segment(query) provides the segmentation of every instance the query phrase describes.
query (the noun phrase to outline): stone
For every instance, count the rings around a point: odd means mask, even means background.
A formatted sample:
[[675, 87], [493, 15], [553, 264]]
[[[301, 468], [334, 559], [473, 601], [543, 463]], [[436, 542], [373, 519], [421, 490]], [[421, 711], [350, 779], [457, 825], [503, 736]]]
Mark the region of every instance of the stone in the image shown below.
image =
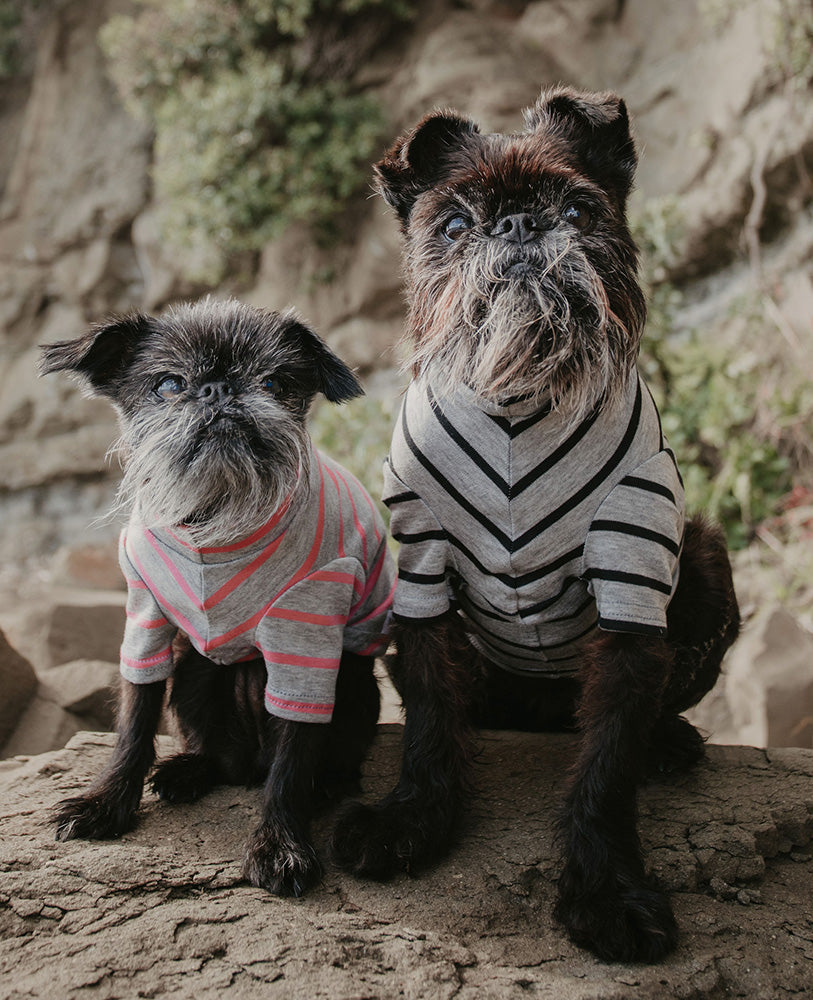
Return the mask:
[[20, 717], [17, 725], [2, 748], [2, 755], [10, 758], [19, 755], [36, 755], [64, 747], [68, 740], [81, 730], [87, 727], [87, 723], [78, 716], [67, 711], [51, 699], [37, 693]]
[[734, 725], [743, 741], [758, 746], [813, 746], [813, 637], [801, 627], [793, 616], [778, 604], [762, 609], [748, 624], [727, 658], [726, 695]]
[[117, 663], [125, 622], [125, 595], [121, 594], [121, 602], [90, 605], [59, 603], [51, 609], [46, 627], [47, 643], [50, 665], [60, 665], [76, 660], [98, 660]]
[[29, 662], [11, 646], [4, 633], [0, 632], [0, 751], [19, 721], [20, 717], [37, 691], [37, 679], [35, 671]]
[[[260, 790], [220, 787], [194, 805], [171, 806], [146, 793], [137, 828], [115, 841], [55, 843], [47, 814], [61, 798], [79, 793], [103, 768], [116, 737], [78, 733], [63, 750], [0, 764], [0, 999], [93, 992], [106, 998], [165, 995], [204, 998], [228, 995], [285, 1000], [400, 996], [428, 1000], [512, 1000], [530, 996], [560, 1000], [689, 1000], [728, 996], [766, 998], [805, 994], [810, 985], [813, 816], [810, 801], [813, 752], [798, 749], [767, 752], [745, 747], [714, 747], [694, 774], [647, 786], [640, 793], [642, 838], [648, 863], [670, 888], [681, 935], [676, 953], [659, 966], [603, 964], [570, 943], [550, 916], [560, 864], [553, 821], [575, 745], [573, 737], [491, 732], [481, 735], [476, 796], [454, 851], [420, 877], [400, 876], [385, 884], [353, 880], [327, 864], [326, 842], [335, 816], [330, 813], [316, 824], [315, 843], [327, 867], [322, 883], [299, 900], [276, 898], [241, 881], [242, 847], [259, 814]], [[381, 727], [364, 774], [365, 794], [372, 798], [389, 789], [397, 774], [402, 728]], [[175, 743], [161, 736], [158, 754], [171, 754]], [[744, 866], [755, 872], [744, 884], [737, 874]]]
[[80, 659], [51, 668], [41, 673], [41, 695], [55, 702], [67, 711], [81, 717], [87, 729], [113, 730], [115, 722], [115, 711], [119, 672], [118, 664], [97, 660]]
[[118, 563], [116, 543], [105, 544], [86, 544], [75, 546], [64, 546], [56, 553], [52, 569], [54, 582], [58, 585], [64, 586], [106, 590], [126, 590], [126, 584]]

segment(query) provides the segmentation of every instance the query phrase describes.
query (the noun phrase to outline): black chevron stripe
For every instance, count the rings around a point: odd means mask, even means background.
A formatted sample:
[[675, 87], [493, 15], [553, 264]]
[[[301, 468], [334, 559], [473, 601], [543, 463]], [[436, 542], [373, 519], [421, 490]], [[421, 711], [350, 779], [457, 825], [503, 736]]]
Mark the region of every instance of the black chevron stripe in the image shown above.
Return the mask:
[[580, 423], [570, 436], [542, 462], [515, 483], [511, 490], [511, 498], [517, 497], [540, 478], [547, 473], [567, 455], [584, 437], [596, 421], [599, 411], [597, 410]]
[[490, 576], [504, 583], [514, 589], [518, 589], [540, 580], [573, 561], [580, 558], [583, 553], [583, 543], [562, 554], [555, 559], [527, 573], [516, 576], [504, 573], [497, 573], [484, 566], [473, 552], [461, 541], [453, 535], [447, 532], [446, 536], [450, 544], [456, 548], [485, 575]]
[[662, 496], [669, 500], [674, 504], [676, 503], [675, 497], [669, 488], [656, 482], [632, 475], [628, 475], [620, 481], [620, 485], [628, 486]]
[[640, 380], [639, 380], [632, 414], [623, 438], [609, 459], [595, 475], [565, 502], [529, 529], [513, 542], [509, 551], [515, 553], [526, 545], [577, 506], [587, 497], [605, 480], [627, 452], [637, 432], [640, 418], [642, 397]]
[[436, 419], [449, 438], [460, 448], [506, 497], [510, 497], [510, 486], [460, 432], [442, 411], [441, 407], [431, 389], [427, 385], [427, 395], [431, 408]]
[[406, 406], [401, 410], [402, 430], [405, 442], [416, 459], [456, 503], [484, 528], [511, 554], [516, 553], [581, 503], [601, 483], [605, 480], [627, 452], [637, 432], [641, 411], [641, 385], [639, 380], [632, 414], [623, 438], [610, 458], [594, 476], [566, 501], [516, 539], [512, 539], [498, 528], [450, 482], [420, 449], [410, 434], [406, 417]]
[[[492, 535], [507, 551], [511, 551], [511, 539], [501, 531], [473, 504], [464, 496], [454, 486], [420, 449], [409, 432], [406, 415], [406, 407], [403, 407], [401, 413], [402, 431], [405, 442], [416, 459], [455, 502]], [[398, 475], [397, 470], [392, 470]]]
[[593, 568], [585, 571], [584, 578], [589, 580], [596, 579], [611, 582], [627, 583], [669, 595], [672, 591], [672, 583], [666, 583], [655, 578], [640, 574], [617, 570]]
[[662, 533], [634, 524], [612, 520], [597, 519], [592, 522], [589, 532], [599, 531], [623, 534], [652, 541], [660, 545], [676, 556], [680, 553], [680, 544]]

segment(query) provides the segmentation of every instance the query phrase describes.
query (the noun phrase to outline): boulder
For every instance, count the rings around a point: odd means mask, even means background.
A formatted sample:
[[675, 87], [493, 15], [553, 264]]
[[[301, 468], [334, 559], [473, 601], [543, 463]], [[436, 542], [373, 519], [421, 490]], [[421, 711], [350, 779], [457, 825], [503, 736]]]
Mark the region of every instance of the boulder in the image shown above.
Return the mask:
[[30, 663], [11, 646], [4, 633], [0, 632], [0, 750], [15, 728], [22, 714], [35, 694], [37, 687], [37, 677]]
[[[677, 952], [659, 966], [603, 964], [571, 944], [550, 917], [559, 863], [554, 823], [563, 777], [574, 752], [573, 737], [511, 733], [483, 733], [475, 801], [452, 855], [418, 878], [398, 877], [386, 885], [357, 881], [327, 866], [322, 884], [299, 900], [275, 898], [242, 882], [240, 868], [243, 845], [258, 816], [261, 791], [220, 787], [197, 804], [172, 807], [146, 794], [138, 827], [116, 841], [54, 843], [48, 812], [60, 798], [78, 793], [95, 776], [108, 758], [114, 737], [83, 733], [58, 752], [0, 764], [0, 998], [94, 994], [108, 998], [142, 996], [286, 998], [408, 997], [423, 1000], [507, 1000], [530, 996], [563, 1000], [686, 1000], [730, 996], [773, 998], [807, 993], [812, 960], [810, 899], [813, 895], [811, 786], [813, 751], [710, 747], [708, 760], [692, 774], [643, 788], [640, 796], [642, 837], [648, 862], [671, 890], [681, 936]], [[367, 796], [388, 790], [397, 772], [402, 728], [382, 726], [364, 777]], [[323, 860], [333, 814], [318, 822], [314, 839]], [[173, 741], [160, 738], [159, 753], [171, 753]]]
[[60, 665], [42, 672], [40, 695], [53, 701], [67, 711], [81, 717], [85, 728], [113, 730], [115, 722], [116, 691], [118, 687], [119, 669], [117, 664], [103, 661], [83, 659]]
[[762, 609], [746, 627], [730, 653], [727, 662], [726, 695], [733, 722], [742, 740], [761, 746], [796, 746], [813, 747], [813, 637], [803, 629], [792, 615], [778, 604]]
[[87, 723], [77, 715], [69, 712], [52, 700], [37, 693], [19, 718], [15, 728], [2, 748], [2, 756], [10, 758], [20, 755], [35, 755], [64, 747], [68, 740], [78, 732], [87, 727]]
[[124, 594], [121, 602], [90, 605], [78, 604], [58, 604], [51, 609], [46, 627], [48, 655], [51, 665], [58, 665], [81, 659], [88, 660], [98, 660], [117, 663], [125, 623]]

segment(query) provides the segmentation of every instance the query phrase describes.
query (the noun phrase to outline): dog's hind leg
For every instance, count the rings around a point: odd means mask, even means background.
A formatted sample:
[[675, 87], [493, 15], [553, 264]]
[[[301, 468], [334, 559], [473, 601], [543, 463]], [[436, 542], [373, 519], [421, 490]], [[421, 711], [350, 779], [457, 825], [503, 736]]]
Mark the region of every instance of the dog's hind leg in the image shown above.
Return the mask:
[[176, 720], [184, 751], [158, 764], [150, 780], [151, 787], [164, 800], [175, 803], [195, 802], [219, 783], [252, 784], [261, 782], [267, 772], [268, 756], [261, 748], [261, 732], [266, 715], [262, 701], [266, 670], [260, 660], [231, 666], [214, 663], [188, 644], [177, 656], [168, 708]]
[[161, 713], [165, 688], [165, 680], [140, 685], [121, 679], [117, 727], [119, 737], [112, 756], [104, 771], [83, 795], [59, 802], [54, 815], [57, 827], [56, 836], [59, 841], [77, 838], [101, 839], [119, 836], [134, 825], [136, 812], [142, 797], [144, 779], [155, 758], [154, 739]]
[[739, 634], [740, 619], [725, 540], [721, 530], [696, 516], [687, 523], [680, 563], [679, 583], [668, 610], [668, 639], [674, 651], [674, 664], [664, 696], [661, 717], [653, 728], [649, 770], [660, 773], [687, 769], [704, 757], [704, 741], [695, 728], [679, 714], [698, 703], [717, 681], [723, 656]]
[[469, 718], [477, 674], [474, 662], [478, 658], [454, 614], [433, 620], [398, 624], [393, 633], [398, 652], [389, 672], [406, 708], [401, 773], [397, 787], [376, 805], [349, 803], [338, 818], [333, 837], [333, 854], [338, 865], [356, 875], [384, 879], [400, 869], [414, 871], [440, 857], [448, 850], [469, 789], [474, 756], [473, 732]]
[[330, 724], [318, 781], [324, 801], [335, 801], [350, 793], [357, 792], [360, 786], [361, 766], [375, 735], [380, 706], [380, 695], [374, 672], [374, 658], [344, 651], [337, 679], [333, 716]]

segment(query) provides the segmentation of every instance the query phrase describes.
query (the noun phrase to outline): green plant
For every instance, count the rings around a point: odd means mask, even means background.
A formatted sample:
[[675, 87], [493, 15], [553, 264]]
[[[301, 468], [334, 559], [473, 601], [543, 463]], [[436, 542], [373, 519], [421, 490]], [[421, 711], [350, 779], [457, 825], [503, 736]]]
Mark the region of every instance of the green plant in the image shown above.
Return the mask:
[[751, 540], [759, 524], [779, 511], [783, 496], [811, 465], [813, 448], [808, 429], [813, 418], [813, 385], [802, 372], [790, 370], [780, 352], [766, 350], [766, 330], [772, 329], [767, 298], [761, 294], [734, 302], [728, 314], [719, 318], [710, 330], [683, 330], [679, 321], [683, 295], [668, 279], [683, 228], [677, 199], [656, 199], [638, 208], [633, 229], [641, 249], [649, 304], [649, 317], [640, 362], [661, 410], [663, 426], [683, 473], [689, 510], [705, 510], [724, 525], [731, 547], [741, 548]]
[[163, 234], [169, 246], [182, 252], [190, 277], [213, 282], [222, 277], [232, 255], [257, 250], [291, 224], [304, 225], [318, 241], [335, 237], [337, 217], [364, 181], [381, 132], [382, 116], [376, 103], [351, 88], [352, 69], [365, 54], [366, 34], [353, 35], [363, 18], [379, 17], [384, 25], [408, 12], [406, 5], [395, 0], [192, 0], [140, 0], [137, 15], [112, 17], [99, 34], [112, 77], [128, 109], [152, 123], [155, 133], [153, 174]]
[[309, 422], [309, 429], [315, 444], [354, 474], [368, 490], [376, 502], [387, 524], [389, 523], [389, 512], [379, 500], [383, 485], [383, 463], [389, 449], [392, 432], [400, 404], [400, 395], [395, 393], [385, 398], [363, 396], [338, 407], [322, 401], [314, 406]]

